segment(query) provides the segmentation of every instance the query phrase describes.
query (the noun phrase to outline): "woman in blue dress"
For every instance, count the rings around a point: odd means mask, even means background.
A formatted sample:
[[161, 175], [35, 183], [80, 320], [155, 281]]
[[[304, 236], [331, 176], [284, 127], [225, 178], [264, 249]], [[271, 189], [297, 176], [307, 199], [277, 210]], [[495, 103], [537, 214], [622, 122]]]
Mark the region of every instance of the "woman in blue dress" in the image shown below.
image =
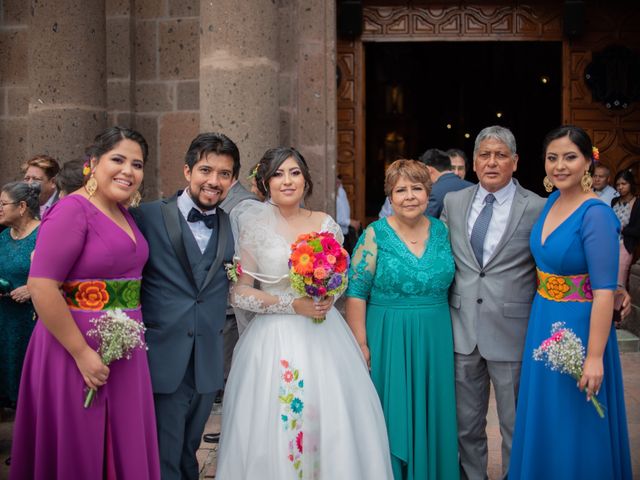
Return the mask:
[[[580, 127], [564, 126], [551, 131], [544, 140], [545, 186], [549, 190], [554, 186], [559, 190], [551, 195], [531, 234], [531, 249], [537, 265], [539, 285], [532, 307], [525, 346], [509, 475], [509, 480], [532, 479], [603, 479], [612, 480], [632, 478], [621, 369], [615, 330], [612, 325], [614, 294], [617, 285], [619, 223], [612, 209], [592, 194], [589, 170], [592, 166], [592, 149], [590, 137]], [[534, 360], [533, 352], [551, 333], [551, 324], [561, 321], [581, 339], [586, 353], [582, 377], [578, 383], [569, 375], [553, 371], [543, 362]], [[605, 416], [601, 419], [589, 399], [595, 395], [604, 408]]]
[[448, 300], [448, 291], [453, 279], [455, 267], [446, 227], [439, 219], [425, 216], [431, 184], [428, 169], [424, 164], [411, 160], [398, 160], [388, 167], [385, 180], [385, 193], [390, 200], [394, 214], [370, 224], [359, 240], [352, 258], [346, 304], [347, 320], [366, 359], [370, 364], [371, 376], [381, 401], [388, 432], [394, 480], [458, 479], [459, 475], [452, 329]]

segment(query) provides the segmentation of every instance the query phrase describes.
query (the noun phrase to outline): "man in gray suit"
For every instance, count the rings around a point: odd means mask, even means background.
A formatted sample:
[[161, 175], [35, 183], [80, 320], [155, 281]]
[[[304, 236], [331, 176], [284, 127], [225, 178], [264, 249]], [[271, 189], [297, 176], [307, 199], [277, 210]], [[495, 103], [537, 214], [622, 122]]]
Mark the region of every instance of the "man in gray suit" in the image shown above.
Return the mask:
[[169, 199], [144, 204], [134, 212], [137, 223], [149, 244], [150, 252], [143, 274], [141, 299], [154, 397], [160, 452], [162, 480], [197, 479], [199, 472], [196, 455], [205, 425], [212, 408], [215, 392], [223, 386], [223, 332], [229, 285], [223, 264], [232, 262], [234, 247], [229, 217], [218, 205], [226, 195], [240, 168], [238, 147], [223, 134], [205, 133], [195, 138], [187, 151], [184, 169], [187, 187]]
[[487, 451], [486, 420], [491, 382], [494, 389], [502, 438], [502, 462], [503, 476], [508, 470], [523, 349], [531, 304], [536, 290], [536, 271], [529, 247], [529, 237], [533, 223], [537, 220], [545, 202], [541, 197], [523, 188], [512, 177], [518, 162], [515, 138], [507, 128], [493, 125], [482, 130], [475, 140], [473, 168], [479, 179], [479, 185], [447, 194], [441, 219], [448, 224], [456, 268], [455, 278], [450, 293], [450, 302], [454, 339], [457, 409], [461, 479], [487, 479]]

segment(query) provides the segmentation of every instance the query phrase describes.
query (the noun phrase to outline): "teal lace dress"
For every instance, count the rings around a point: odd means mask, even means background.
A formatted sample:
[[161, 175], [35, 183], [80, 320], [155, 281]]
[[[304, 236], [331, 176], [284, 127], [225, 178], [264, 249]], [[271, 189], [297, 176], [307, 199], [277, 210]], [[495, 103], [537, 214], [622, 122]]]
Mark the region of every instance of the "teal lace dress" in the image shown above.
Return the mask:
[[[15, 406], [23, 361], [28, 343], [35, 324], [33, 306], [31, 302], [17, 303], [8, 296], [1, 296], [0, 301], [0, 353], [0, 406]], [[11, 290], [26, 284], [31, 262], [31, 254], [34, 248], [38, 227], [29, 235], [23, 239], [15, 240], [10, 236], [10, 228], [0, 231], [0, 278], [11, 284], [7, 288]]]
[[384, 218], [372, 223], [360, 238], [352, 258], [347, 296], [367, 301], [366, 322], [367, 339], [371, 357], [371, 373], [373, 382], [380, 397], [388, 431], [395, 480], [459, 479], [454, 376], [453, 341], [448, 301], [448, 289], [453, 280], [455, 267], [445, 224], [430, 216], [430, 235], [423, 254], [419, 259], [410, 251]]

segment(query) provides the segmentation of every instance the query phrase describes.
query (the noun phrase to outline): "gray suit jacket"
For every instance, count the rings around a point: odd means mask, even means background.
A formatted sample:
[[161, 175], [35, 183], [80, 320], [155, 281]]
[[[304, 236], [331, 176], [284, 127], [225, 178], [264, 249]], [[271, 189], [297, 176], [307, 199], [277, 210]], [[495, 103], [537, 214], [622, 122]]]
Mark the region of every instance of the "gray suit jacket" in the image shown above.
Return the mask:
[[[177, 195], [169, 199], [144, 204], [132, 212], [140, 229], [149, 243], [150, 255], [143, 272], [141, 299], [143, 319], [147, 329], [146, 338], [149, 349], [148, 356], [154, 393], [168, 394], [176, 391], [183, 378], [193, 351], [195, 384], [198, 394], [212, 393], [223, 387], [223, 341], [222, 330], [226, 320], [226, 309], [229, 284], [223, 263], [230, 263], [233, 257], [234, 245], [228, 215], [221, 209], [217, 209], [218, 223], [217, 231], [213, 232], [210, 245], [203, 255], [212, 260], [194, 268], [194, 260], [201, 252], [186, 251], [183, 227], [188, 228], [177, 207]], [[192, 250], [198, 248], [195, 239], [191, 245]]]
[[523, 188], [514, 179], [516, 190], [506, 229], [492, 256], [483, 268], [480, 267], [472, 250], [468, 233], [467, 222], [473, 199], [478, 189], [477, 185], [460, 191], [447, 194], [441, 219], [448, 225], [456, 269], [454, 281], [450, 291], [450, 307], [454, 338], [455, 353], [470, 354], [477, 346], [484, 359], [495, 361], [521, 361], [531, 304], [536, 290], [536, 279], [535, 264], [529, 248], [529, 238], [533, 224], [537, 220], [546, 201], [534, 193]]

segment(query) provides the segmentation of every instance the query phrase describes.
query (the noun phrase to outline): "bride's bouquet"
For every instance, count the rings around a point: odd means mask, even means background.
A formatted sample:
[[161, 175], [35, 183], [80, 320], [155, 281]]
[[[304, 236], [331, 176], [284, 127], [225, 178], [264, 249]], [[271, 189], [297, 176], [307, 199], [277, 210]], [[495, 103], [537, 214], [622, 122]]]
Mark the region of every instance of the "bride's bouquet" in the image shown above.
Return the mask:
[[[122, 359], [130, 359], [133, 353], [136, 348], [146, 348], [143, 338], [145, 328], [143, 324], [131, 318], [120, 309], [115, 309], [109, 311], [101, 316], [90, 320], [89, 322], [95, 327], [87, 332], [87, 336], [95, 339], [99, 342], [98, 351], [103, 363], [108, 366], [114, 361]], [[91, 405], [96, 393], [96, 389], [89, 389], [85, 398], [84, 407], [87, 408]]]
[[[533, 358], [538, 361], [543, 361], [551, 370], [570, 375], [578, 382], [582, 376], [585, 357], [585, 350], [581, 340], [572, 330], [564, 327], [564, 322], [556, 322], [552, 324], [551, 331], [552, 335], [543, 341], [539, 347], [534, 350], [533, 354]], [[600, 417], [604, 419], [604, 414], [603, 407], [597, 399], [594, 392], [591, 396], [591, 401]]]
[[[291, 246], [291, 252], [289, 263], [291, 284], [294, 291], [302, 295], [312, 297], [315, 302], [326, 296], [333, 296], [338, 295], [346, 289], [348, 281], [347, 275], [349, 264], [349, 256], [347, 252], [330, 232], [314, 232], [307, 234], [301, 234]], [[313, 319], [314, 323], [322, 323], [324, 318], [319, 319]]]

